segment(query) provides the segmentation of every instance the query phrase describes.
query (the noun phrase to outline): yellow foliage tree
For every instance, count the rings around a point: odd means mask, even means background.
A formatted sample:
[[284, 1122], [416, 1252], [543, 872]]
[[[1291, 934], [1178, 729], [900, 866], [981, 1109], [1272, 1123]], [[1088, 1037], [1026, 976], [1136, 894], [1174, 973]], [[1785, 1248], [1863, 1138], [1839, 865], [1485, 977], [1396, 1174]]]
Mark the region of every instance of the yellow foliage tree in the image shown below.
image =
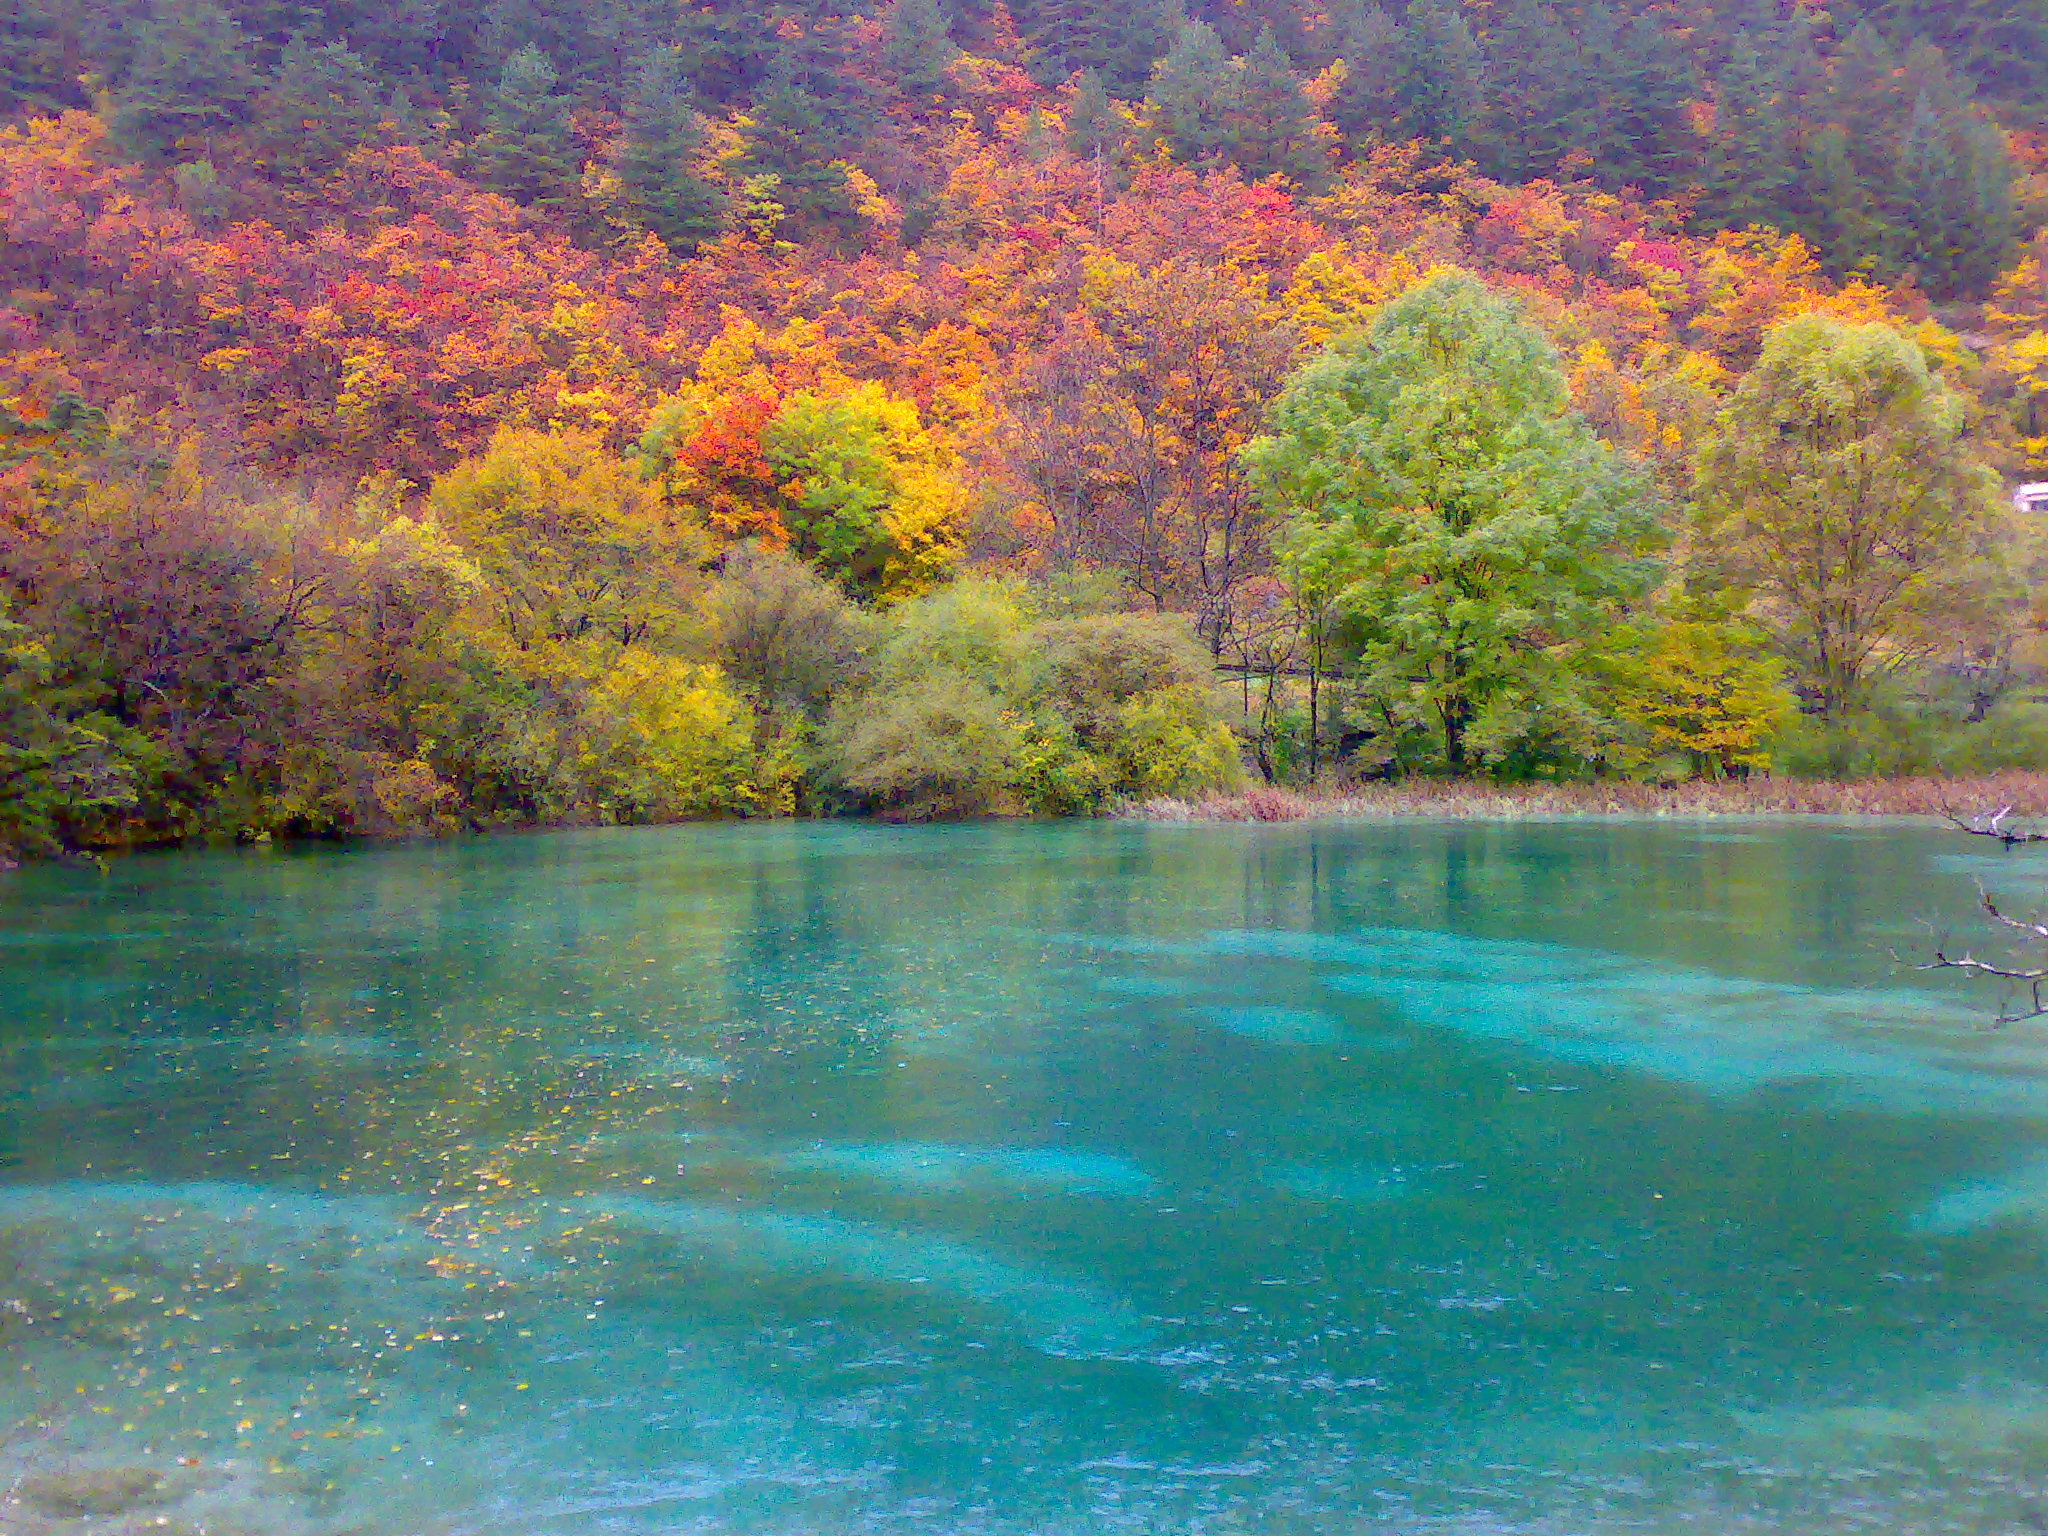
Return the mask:
[[795, 768], [781, 752], [758, 742], [755, 716], [717, 668], [630, 650], [592, 687], [584, 713], [580, 767], [593, 801], [609, 821], [647, 823], [706, 817], [789, 814], [794, 808]]
[[1759, 654], [1726, 624], [1680, 620], [1659, 629], [1629, 671], [1619, 701], [1619, 713], [1648, 730], [1653, 754], [1682, 751], [1691, 758], [1695, 771], [1714, 778], [1771, 766], [1766, 743], [1790, 720], [1795, 706], [1781, 661]]
[[656, 637], [679, 613], [678, 585], [705, 552], [704, 537], [671, 518], [658, 493], [592, 431], [503, 428], [481, 457], [460, 464], [436, 481], [427, 500], [433, 515], [456, 537], [485, 580], [488, 604], [509, 640], [520, 649], [602, 637], [622, 646]]

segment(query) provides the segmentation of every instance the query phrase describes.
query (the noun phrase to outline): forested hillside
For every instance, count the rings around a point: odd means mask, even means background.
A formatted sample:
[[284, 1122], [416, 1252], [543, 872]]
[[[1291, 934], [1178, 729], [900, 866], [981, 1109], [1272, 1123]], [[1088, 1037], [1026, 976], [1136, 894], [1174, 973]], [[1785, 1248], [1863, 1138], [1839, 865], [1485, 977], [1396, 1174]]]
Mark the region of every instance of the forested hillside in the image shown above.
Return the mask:
[[777, 4], [132, 1], [86, 7], [8, 0], [0, 45], [0, 501], [2, 845], [25, 847], [811, 810], [1072, 812], [1236, 779], [1445, 771], [1519, 777], [1992, 766], [2048, 753], [2031, 690], [2036, 530], [2004, 510], [2000, 481], [2048, 474], [2048, 3], [1843, 6], [1218, 3], [898, 0], [857, 11]]

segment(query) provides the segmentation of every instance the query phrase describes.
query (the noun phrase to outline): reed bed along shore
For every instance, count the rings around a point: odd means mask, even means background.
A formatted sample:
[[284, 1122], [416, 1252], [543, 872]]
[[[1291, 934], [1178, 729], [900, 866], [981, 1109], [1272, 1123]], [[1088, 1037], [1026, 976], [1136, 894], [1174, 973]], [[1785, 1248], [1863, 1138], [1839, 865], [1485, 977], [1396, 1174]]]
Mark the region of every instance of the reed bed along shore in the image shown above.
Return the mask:
[[2007, 808], [2014, 817], [2048, 816], [2048, 773], [2010, 771], [1981, 776], [1838, 780], [1763, 778], [1740, 781], [1696, 781], [1674, 785], [1616, 781], [1583, 783], [1504, 785], [1480, 782], [1418, 779], [1300, 791], [1266, 786], [1194, 799], [1162, 797], [1128, 803], [1117, 813], [1127, 820], [1269, 822], [1332, 818], [1557, 818], [1617, 815], [1706, 817], [1795, 815], [1938, 816], [1948, 812], [1974, 817]]

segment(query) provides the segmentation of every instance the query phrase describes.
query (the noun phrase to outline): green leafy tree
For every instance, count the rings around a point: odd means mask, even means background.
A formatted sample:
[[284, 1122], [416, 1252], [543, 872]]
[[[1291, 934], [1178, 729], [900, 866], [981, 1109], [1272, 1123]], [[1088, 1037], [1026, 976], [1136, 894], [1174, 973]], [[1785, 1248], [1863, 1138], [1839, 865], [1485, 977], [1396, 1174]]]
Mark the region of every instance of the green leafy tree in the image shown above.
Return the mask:
[[8, 616], [0, 605], [0, 868], [24, 854], [45, 854], [96, 840], [103, 825], [138, 807], [140, 786], [162, 767], [159, 755], [141, 734], [89, 706], [91, 689], [61, 683], [48, 643]]
[[471, 161], [480, 180], [487, 186], [543, 213], [566, 215], [580, 207], [582, 179], [580, 153], [570, 124], [570, 98], [556, 90], [559, 75], [545, 54], [530, 45], [513, 52], [501, 72], [485, 113], [485, 132], [471, 148]]
[[678, 255], [687, 255], [718, 232], [725, 206], [718, 190], [697, 170], [704, 137], [678, 53], [663, 49], [646, 59], [637, 73], [626, 104], [624, 132], [615, 163], [626, 210], [638, 227], [651, 231]]
[[1364, 333], [1341, 339], [1294, 375], [1273, 411], [1273, 431], [1245, 453], [1270, 509], [1291, 520], [1283, 552], [1288, 566], [1335, 579], [1339, 602], [1353, 629], [1360, 685], [1391, 716], [1423, 717], [1431, 724], [1446, 771], [1460, 775], [1475, 767], [1472, 736], [1485, 713], [1570, 695], [1574, 650], [1603, 630], [1652, 581], [1659, 528], [1641, 473], [1595, 436], [1572, 405], [1558, 352], [1509, 300], [1462, 273], [1426, 281], [1387, 306]]
[[1865, 701], [1870, 682], [1942, 644], [1945, 618], [1961, 606], [1958, 586], [1976, 573], [1983, 521], [1995, 499], [1995, 482], [1971, 443], [1967, 401], [1933, 369], [1916, 341], [1892, 325], [1849, 323], [1810, 313], [1781, 324], [1768, 335], [1762, 355], [1718, 417], [1699, 457], [1698, 491], [1712, 562], [1724, 578], [1754, 593], [1760, 614], [1773, 626], [1802, 693], [1825, 725], [1835, 725]]
[[890, 611], [868, 688], [840, 700], [826, 730], [826, 753], [840, 784], [860, 802], [902, 819], [1001, 813], [1076, 814], [1097, 811], [1114, 796], [1186, 794], [1227, 787], [1240, 777], [1235, 742], [1207, 700], [1212, 664], [1183, 617], [1123, 614], [1045, 619], [1018, 583], [965, 579]]
[[763, 454], [789, 499], [780, 512], [792, 549], [859, 594], [904, 596], [925, 589], [946, 572], [955, 556], [964, 496], [945, 456], [926, 432], [914, 403], [869, 383], [839, 395], [800, 393], [790, 398], [760, 435]]

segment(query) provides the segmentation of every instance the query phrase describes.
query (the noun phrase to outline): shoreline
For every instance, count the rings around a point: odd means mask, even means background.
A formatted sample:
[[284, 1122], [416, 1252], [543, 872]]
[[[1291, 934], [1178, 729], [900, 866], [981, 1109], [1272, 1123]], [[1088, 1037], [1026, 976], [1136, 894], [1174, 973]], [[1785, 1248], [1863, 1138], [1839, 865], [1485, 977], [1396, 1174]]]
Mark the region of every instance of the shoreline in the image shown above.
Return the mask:
[[1841, 780], [1779, 779], [1691, 782], [1669, 786], [1627, 781], [1506, 785], [1482, 782], [1417, 779], [1302, 791], [1269, 786], [1195, 798], [1157, 797], [1127, 803], [1111, 813], [1118, 820], [1163, 822], [1277, 822], [1336, 819], [1559, 819], [1660, 816], [1711, 818], [1801, 816], [1933, 817], [1984, 814], [2004, 809], [2019, 817], [2048, 816], [2048, 772], [2014, 770], [1988, 775]]
[[[1511, 785], [1421, 778], [1305, 791], [1262, 785], [1231, 793], [1190, 798], [1158, 797], [1126, 802], [1096, 816], [965, 818], [966, 822], [1109, 821], [1140, 823], [1277, 823], [1320, 820], [1572, 820], [1660, 818], [1741, 819], [1808, 817], [1941, 819], [1948, 811], [1967, 818], [2004, 810], [2020, 820], [2048, 819], [2048, 771], [2013, 770], [1987, 775], [1848, 780], [1778, 779], [1699, 781], [1667, 786], [1631, 781]], [[104, 868], [107, 860], [246, 844], [244, 839], [204, 835], [170, 842], [32, 853], [0, 845], [0, 873], [54, 865]], [[602, 823], [571, 821], [461, 829], [445, 834], [278, 837], [275, 845], [290, 848], [426, 845], [475, 839], [597, 829]], [[911, 824], [885, 817], [799, 816], [708, 818], [629, 824], [641, 828], [739, 823], [821, 822], [891, 826], [963, 823], [944, 819]]]

